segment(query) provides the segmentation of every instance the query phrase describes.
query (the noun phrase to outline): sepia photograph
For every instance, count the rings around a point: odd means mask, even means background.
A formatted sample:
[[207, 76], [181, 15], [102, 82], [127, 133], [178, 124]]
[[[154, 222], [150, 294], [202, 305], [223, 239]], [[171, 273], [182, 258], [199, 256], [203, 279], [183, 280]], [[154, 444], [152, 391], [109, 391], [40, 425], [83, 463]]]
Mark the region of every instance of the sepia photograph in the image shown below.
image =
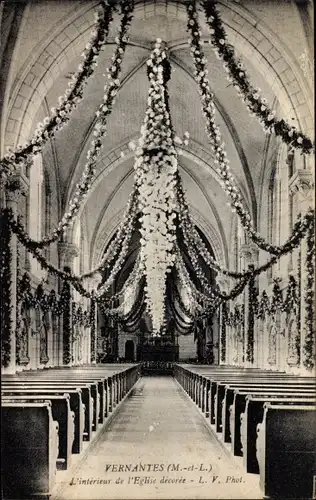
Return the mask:
[[1, 344], [1, 499], [15, 500], [316, 500], [315, 136], [314, 127], [314, 0], [0, 0], [0, 316]]

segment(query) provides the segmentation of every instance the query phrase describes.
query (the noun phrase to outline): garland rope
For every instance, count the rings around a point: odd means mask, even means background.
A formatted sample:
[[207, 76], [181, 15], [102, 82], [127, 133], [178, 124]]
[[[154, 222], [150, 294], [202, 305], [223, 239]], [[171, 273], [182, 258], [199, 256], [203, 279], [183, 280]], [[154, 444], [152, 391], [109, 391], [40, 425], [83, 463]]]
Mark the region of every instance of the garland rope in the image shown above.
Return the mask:
[[105, 93], [103, 99], [103, 103], [100, 104], [96, 114], [97, 119], [94, 125], [93, 134], [95, 138], [91, 141], [91, 147], [87, 154], [87, 160], [80, 180], [76, 186], [76, 190], [68, 205], [68, 210], [50, 235], [45, 236], [42, 240], [38, 241], [31, 239], [24, 230], [24, 237], [31, 244], [33, 248], [43, 248], [56, 241], [59, 237], [71, 223], [79, 210], [83, 199], [87, 196], [96, 173], [96, 162], [101, 152], [102, 146], [102, 139], [106, 135], [107, 127], [107, 119], [112, 111], [112, 106], [115, 102], [115, 97], [120, 86], [119, 76], [121, 71], [122, 63], [122, 58], [125, 52], [128, 40], [127, 33], [133, 17], [134, 4], [134, 0], [126, 0], [121, 4], [122, 13], [122, 17], [119, 35], [116, 39], [116, 45], [113, 57], [112, 56], [113, 63], [109, 70], [109, 83], [105, 87]]
[[40, 123], [33, 137], [27, 142], [25, 146], [18, 146], [16, 151], [9, 150], [0, 163], [0, 169], [8, 174], [13, 173], [16, 165], [24, 166], [29, 158], [40, 153], [43, 147], [50, 138], [53, 137], [55, 132], [62, 129], [69, 119], [72, 112], [83, 97], [83, 90], [89, 79], [93, 74], [97, 66], [100, 53], [106, 43], [115, 8], [115, 2], [104, 0], [99, 5], [96, 15], [95, 25], [93, 30], [91, 39], [86, 46], [83, 55], [83, 61], [79, 66], [77, 71], [73, 76], [65, 95], [60, 97], [58, 106], [52, 109], [52, 116], [44, 118], [44, 124]]
[[233, 82], [234, 87], [251, 112], [256, 115], [263, 124], [266, 131], [271, 132], [280, 137], [284, 143], [295, 149], [301, 149], [302, 153], [309, 154], [313, 153], [313, 143], [308, 137], [294, 127], [288, 124], [284, 119], [278, 120], [274, 117], [274, 112], [268, 107], [266, 99], [260, 96], [260, 90], [255, 88], [251, 83], [243, 65], [240, 59], [236, 57], [234, 47], [227, 41], [227, 35], [220, 16], [216, 6], [216, 1], [201, 0], [201, 3], [205, 13], [207, 25], [209, 25], [211, 37], [210, 44], [218, 57], [224, 61], [224, 66], [229, 75], [229, 80]]
[[215, 125], [215, 106], [208, 77], [207, 62], [204, 52], [202, 48], [201, 33], [198, 21], [198, 14], [196, 8], [196, 1], [187, 5], [188, 18], [188, 22], [187, 26], [191, 36], [189, 43], [190, 45], [195, 67], [195, 76], [198, 83], [202, 102], [202, 108], [207, 123], [206, 130], [216, 157], [215, 163], [218, 164], [217, 170], [222, 180], [222, 185], [225, 192], [230, 197], [232, 210], [237, 213], [244, 229], [255, 244], [261, 249], [271, 254], [278, 255], [284, 251], [290, 251], [294, 241], [302, 234], [303, 224], [302, 218], [295, 223], [291, 237], [281, 246], [272, 245], [266, 241], [254, 228], [249, 212], [244, 208], [242, 195], [236, 185], [235, 180], [230, 170], [229, 161], [225, 152], [223, 143], [221, 143], [221, 135], [219, 127]]

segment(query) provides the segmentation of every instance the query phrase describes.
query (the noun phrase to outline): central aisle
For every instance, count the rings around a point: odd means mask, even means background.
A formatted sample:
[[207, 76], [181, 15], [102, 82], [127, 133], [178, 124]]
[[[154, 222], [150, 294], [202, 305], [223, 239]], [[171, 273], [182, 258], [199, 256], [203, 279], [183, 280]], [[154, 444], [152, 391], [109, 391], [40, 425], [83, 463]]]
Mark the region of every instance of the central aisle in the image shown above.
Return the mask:
[[247, 474], [229, 458], [191, 401], [172, 377], [146, 377], [139, 380], [129, 398], [125, 400], [116, 416], [98, 437], [97, 442], [89, 451], [87, 457], [71, 474], [57, 498], [66, 500], [77, 499], [87, 500], [91, 499], [171, 499], [217, 499], [240, 498], [251, 499], [262, 498], [258, 485], [258, 476]]

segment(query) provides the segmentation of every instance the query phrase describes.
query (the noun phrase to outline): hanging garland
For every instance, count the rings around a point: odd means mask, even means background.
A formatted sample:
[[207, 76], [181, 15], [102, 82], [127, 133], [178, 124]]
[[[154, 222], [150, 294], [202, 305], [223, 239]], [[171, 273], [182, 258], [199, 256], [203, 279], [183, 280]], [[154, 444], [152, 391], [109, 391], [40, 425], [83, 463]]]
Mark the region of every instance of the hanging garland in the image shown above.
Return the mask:
[[237, 187], [233, 176], [230, 171], [229, 161], [221, 141], [221, 136], [219, 127], [215, 123], [215, 105], [208, 78], [207, 62], [202, 48], [201, 33], [198, 22], [198, 16], [195, 3], [187, 5], [188, 16], [188, 30], [191, 35], [189, 42], [195, 66], [195, 78], [199, 86], [202, 103], [202, 108], [207, 123], [206, 130], [210, 139], [211, 145], [216, 157], [215, 163], [218, 165], [217, 170], [222, 180], [222, 186], [226, 193], [231, 199], [232, 211], [237, 213], [243, 227], [253, 242], [257, 244], [261, 249], [275, 255], [279, 255], [284, 252], [286, 253], [300, 242], [314, 217], [314, 213], [311, 209], [303, 218], [299, 217], [293, 228], [292, 234], [285, 244], [281, 246], [272, 245], [265, 241], [254, 228], [249, 212], [244, 208], [242, 195]]
[[183, 232], [185, 242], [191, 253], [200, 254], [205, 262], [210, 268], [227, 276], [235, 278], [251, 278], [258, 275], [272, 267], [281, 257], [299, 247], [302, 238], [307, 234], [309, 227], [313, 224], [314, 214], [311, 210], [304, 216], [300, 229], [299, 227], [300, 221], [294, 228], [295, 237], [291, 237], [285, 244], [282, 249], [278, 254], [273, 256], [264, 264], [256, 268], [240, 272], [233, 272], [219, 265], [216, 261], [210, 254], [205, 244], [198, 233], [191, 219], [187, 201], [186, 200], [181, 180], [179, 178], [177, 185], [177, 198], [179, 206], [179, 214], [180, 226]]
[[9, 224], [7, 214], [3, 213], [0, 217], [0, 286], [1, 292], [0, 295], [0, 313], [1, 335], [2, 367], [8, 367], [11, 360], [11, 344], [12, 324], [12, 320], [11, 316], [12, 310], [11, 282], [12, 278], [11, 273], [12, 258], [11, 245], [11, 239], [12, 235]]
[[246, 358], [250, 363], [254, 363], [254, 330], [255, 310], [256, 308], [255, 303], [257, 299], [257, 289], [255, 285], [255, 279], [253, 278], [249, 280], [248, 287], [248, 310], [247, 333], [247, 339]]
[[48, 292], [45, 292], [41, 284], [37, 287], [33, 295], [31, 285], [31, 280], [29, 275], [26, 271], [18, 282], [17, 293], [19, 301], [24, 303], [27, 309], [40, 309], [44, 312], [52, 312], [54, 315], [59, 316], [62, 314], [67, 302], [66, 300], [64, 286], [62, 290], [59, 298], [58, 299], [54, 289], [52, 289]]
[[75, 193], [69, 203], [68, 210], [63, 217], [53, 232], [39, 241], [34, 240], [29, 237], [21, 225], [19, 230], [23, 232], [23, 238], [34, 248], [43, 248], [48, 245], [57, 240], [62, 233], [67, 229], [80, 209], [83, 200], [87, 195], [90, 189], [96, 173], [96, 163], [102, 148], [102, 140], [106, 134], [107, 128], [107, 118], [111, 114], [116, 95], [120, 86], [119, 76], [121, 72], [122, 60], [127, 45], [128, 39], [127, 33], [133, 17], [134, 0], [126, 0], [121, 4], [122, 16], [121, 25], [119, 35], [116, 39], [116, 46], [113, 58], [112, 56], [113, 63], [109, 71], [109, 83], [104, 87], [105, 93], [103, 99], [96, 114], [97, 119], [94, 126], [93, 132], [94, 138], [91, 143], [91, 147], [87, 154], [87, 160], [80, 180], [76, 187]]
[[227, 305], [224, 301], [221, 306], [221, 323], [220, 344], [221, 348], [220, 352], [221, 360], [224, 364], [226, 361], [226, 327], [228, 314], [227, 309]]
[[228, 313], [227, 314], [226, 325], [230, 327], [232, 327], [236, 329], [239, 325], [243, 325], [245, 320], [244, 315], [244, 304], [235, 304], [233, 310]]
[[202, 4], [206, 17], [206, 21], [210, 29], [211, 39], [210, 43], [217, 57], [223, 60], [223, 66], [229, 75], [228, 80], [232, 82], [238, 94], [246, 104], [249, 111], [257, 116], [266, 131], [280, 137], [284, 143], [296, 149], [300, 149], [305, 154], [311, 154], [313, 150], [313, 146], [312, 142], [308, 137], [291, 126], [283, 119], [279, 120], [275, 119], [275, 113], [267, 106], [267, 100], [260, 96], [260, 89], [256, 89], [251, 83], [244, 67], [240, 59], [236, 57], [234, 48], [227, 40], [227, 35], [218, 11], [216, 5], [215, 1], [202, 0]]
[[97, 66], [100, 53], [106, 43], [116, 4], [112, 1], [109, 2], [105, 0], [100, 3], [96, 16], [95, 26], [94, 26], [91, 39], [86, 46], [83, 55], [83, 61], [79, 66], [77, 71], [72, 77], [72, 81], [67, 85], [69, 86], [64, 95], [59, 97], [59, 102], [57, 107], [51, 109], [52, 117], [46, 117], [43, 123], [39, 123], [33, 137], [29, 140], [25, 146], [18, 145], [16, 152], [9, 150], [0, 163], [0, 169], [9, 175], [14, 173], [16, 166], [23, 166], [35, 155], [39, 154], [49, 139], [53, 137], [56, 131], [61, 130], [64, 125], [69, 121], [71, 114], [83, 97], [83, 91], [88, 81], [89, 77], [93, 75], [94, 71]]
[[280, 287], [280, 283], [281, 279], [279, 278], [274, 278], [273, 280], [274, 284], [273, 285], [272, 298], [271, 300], [269, 313], [270, 315], [273, 319], [275, 321], [278, 314], [282, 312], [284, 308], [283, 301], [283, 295], [282, 291]]
[[[47, 261], [37, 248], [30, 244], [28, 240], [24, 238], [25, 234], [24, 231], [20, 231], [20, 222], [15, 220], [11, 209], [5, 209], [3, 212], [7, 214], [8, 219], [13, 231], [17, 236], [19, 240], [24, 246], [37, 260], [40, 263], [41, 267], [53, 275], [60, 278], [65, 281], [71, 283], [76, 290], [83, 296], [87, 298], [92, 298], [91, 294], [80, 282], [86, 277], [83, 275], [79, 276], [72, 273], [70, 269], [63, 271], [58, 268]], [[100, 297], [105, 294], [113, 282], [123, 263], [128, 251], [128, 245], [130, 238], [129, 232], [127, 232], [122, 247], [121, 252], [111, 272], [109, 277], [98, 291], [95, 297]]]
[[72, 307], [72, 325], [75, 326], [79, 326], [85, 328], [87, 328], [91, 326], [91, 315], [89, 315], [88, 311], [83, 310], [82, 306], [73, 302]]
[[97, 336], [96, 315], [96, 302], [93, 296], [92, 297], [90, 307], [90, 358], [90, 362], [93, 363], [97, 361]]
[[134, 187], [130, 196], [128, 202], [126, 209], [115, 236], [113, 241], [110, 244], [103, 256], [99, 264], [94, 268], [88, 272], [81, 274], [82, 279], [88, 278], [93, 276], [93, 275], [110, 267], [110, 263], [114, 260], [125, 238], [126, 241], [127, 232], [129, 235], [129, 242], [135, 227], [135, 223], [137, 219], [137, 191], [135, 187]]
[[314, 295], [315, 291], [314, 287], [315, 279], [315, 236], [314, 234], [315, 228], [311, 227], [308, 233], [307, 239], [306, 258], [305, 267], [306, 265], [306, 276], [305, 299], [305, 337], [303, 349], [304, 353], [304, 365], [308, 370], [312, 370], [315, 365], [315, 327], [314, 304]]
[[256, 316], [261, 320], [265, 320], [266, 316], [270, 314], [270, 301], [266, 291], [264, 289], [258, 302], [258, 306]]
[[141, 236], [141, 259], [144, 264], [146, 280], [146, 304], [153, 321], [153, 333], [159, 333], [163, 325], [165, 313], [166, 278], [174, 261], [173, 247], [175, 239], [175, 213], [176, 207], [174, 190], [176, 185], [175, 174], [177, 170], [177, 152], [174, 144], [170, 125], [171, 121], [166, 102], [168, 101], [167, 83], [170, 77], [170, 65], [160, 39], [157, 39], [154, 49], [147, 63], [150, 86], [145, 119], [135, 156], [135, 180], [139, 194], [139, 208], [142, 213], [139, 219], [141, 226], [140, 230]]

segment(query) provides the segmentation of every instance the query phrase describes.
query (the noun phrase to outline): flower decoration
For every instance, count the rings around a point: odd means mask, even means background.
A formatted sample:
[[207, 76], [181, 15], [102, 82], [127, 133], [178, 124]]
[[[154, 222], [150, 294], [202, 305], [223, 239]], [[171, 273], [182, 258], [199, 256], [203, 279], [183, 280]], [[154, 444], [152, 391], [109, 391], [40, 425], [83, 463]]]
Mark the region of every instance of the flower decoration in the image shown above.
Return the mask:
[[102, 140], [106, 134], [107, 128], [107, 118], [111, 114], [113, 105], [115, 102], [115, 97], [120, 86], [119, 76], [121, 72], [122, 60], [128, 41], [128, 31], [133, 17], [134, 1], [130, 0], [126, 0], [121, 3], [122, 17], [119, 35], [116, 40], [115, 52], [111, 59], [115, 62], [109, 71], [109, 81], [105, 88], [105, 92], [103, 100], [96, 113], [97, 118], [94, 125], [93, 134], [94, 138], [91, 143], [91, 147], [87, 154], [87, 160], [81, 178], [76, 187], [75, 193], [69, 203], [67, 211], [51, 234], [46, 236], [40, 241], [36, 241], [27, 236], [28, 239], [33, 248], [43, 248], [58, 239], [61, 234], [68, 228], [77, 214], [85, 197], [86, 197], [90, 189], [96, 173], [96, 163], [102, 148]]
[[[250, 82], [248, 75], [241, 60], [236, 57], [234, 47], [228, 43], [227, 36], [215, 2], [206, 0], [202, 0], [202, 4], [206, 17], [206, 21], [210, 28], [211, 39], [210, 43], [216, 55], [223, 61], [223, 65], [228, 74], [227, 78], [232, 82], [235, 89], [245, 103], [250, 113], [257, 116], [266, 132], [273, 133], [281, 138], [283, 142], [296, 149], [300, 149], [304, 154], [311, 154], [313, 150], [313, 145], [311, 140], [305, 135], [290, 125], [283, 119], [279, 120], [275, 117], [275, 113], [271, 110], [267, 104], [267, 100], [260, 95], [260, 89], [256, 89]], [[194, 12], [193, 3], [188, 5], [189, 12]]]
[[113, 2], [102, 1], [96, 14], [96, 19], [92, 34], [91, 39], [86, 46], [83, 55], [83, 62], [79, 64], [77, 72], [73, 76], [68, 88], [63, 96], [59, 97], [57, 106], [51, 109], [51, 117], [45, 118], [43, 123], [39, 123], [33, 137], [29, 140], [25, 146], [18, 146], [16, 151], [9, 150], [5, 156], [1, 161], [1, 169], [5, 170], [7, 174], [13, 173], [17, 165], [24, 165], [31, 158], [35, 155], [40, 153], [48, 140], [69, 121], [71, 114], [83, 97], [83, 91], [88, 81], [89, 77], [93, 75], [94, 71], [97, 66], [100, 53], [106, 43], [115, 8]]
[[249, 212], [245, 209], [242, 196], [236, 185], [234, 178], [231, 172], [228, 158], [221, 139], [221, 135], [219, 127], [215, 123], [215, 107], [213, 95], [210, 89], [210, 85], [206, 65], [207, 63], [202, 46], [201, 35], [198, 22], [198, 17], [195, 3], [187, 5], [188, 17], [188, 30], [191, 35], [189, 42], [195, 66], [195, 78], [199, 86], [202, 103], [202, 109], [205, 116], [207, 125], [206, 130], [216, 159], [217, 171], [223, 182], [223, 187], [226, 194], [230, 197], [232, 210], [236, 212], [240, 220], [243, 227], [253, 242], [257, 244], [261, 249], [272, 254], [277, 255], [286, 250], [290, 251], [296, 245], [298, 246], [303, 233], [308, 225], [306, 218], [299, 217], [293, 229], [292, 235], [283, 246], [275, 246], [265, 241], [255, 229]]
[[162, 47], [161, 41], [157, 40], [153, 51], [147, 63], [147, 69], [150, 85], [145, 120], [141, 130], [141, 137], [135, 152], [135, 182], [139, 192], [138, 205], [141, 215], [140, 219], [141, 247], [141, 259], [144, 264], [146, 280], [146, 303], [153, 322], [153, 333], [159, 333], [164, 322], [165, 308], [166, 276], [170, 271], [174, 261], [174, 253], [176, 206], [175, 196], [176, 174], [178, 168], [177, 153], [171, 127], [171, 120], [167, 105], [167, 82], [170, 76], [170, 66], [166, 52]]

